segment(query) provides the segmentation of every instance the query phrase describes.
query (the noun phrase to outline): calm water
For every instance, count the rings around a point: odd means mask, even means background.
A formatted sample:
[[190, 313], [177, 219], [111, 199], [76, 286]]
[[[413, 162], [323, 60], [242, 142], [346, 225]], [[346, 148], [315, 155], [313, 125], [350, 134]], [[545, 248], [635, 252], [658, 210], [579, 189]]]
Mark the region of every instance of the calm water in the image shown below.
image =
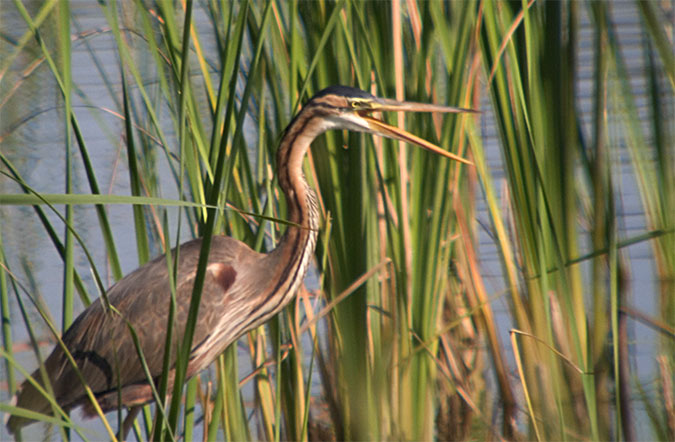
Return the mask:
[[[107, 109], [120, 109], [116, 101], [121, 91], [120, 83], [112, 84], [112, 95], [100, 70], [110, 79], [119, 78], [119, 71], [114, 39], [107, 31], [107, 23], [95, 2], [73, 2], [73, 32], [94, 31], [94, 36], [73, 43], [73, 82], [77, 88], [74, 105], [102, 192], [127, 196], [129, 187], [122, 122]], [[39, 192], [60, 193], [64, 191], [64, 133], [62, 112], [56, 86], [47, 66], [42, 64], [24, 80], [19, 76], [31, 61], [18, 58], [0, 90], [0, 149], [16, 166], [26, 182]], [[63, 264], [31, 207], [0, 207], [0, 228], [9, 264], [21, 282], [33, 293], [43, 298], [56, 321], [60, 322]], [[651, 249], [646, 242], [626, 249], [631, 261], [631, 278], [632, 304], [648, 315], [656, 315], [656, 289]], [[622, 175], [614, 177], [621, 193], [619, 226], [621, 238], [632, 237], [645, 231], [645, 221], [636, 184], [625, 151], [618, 159]], [[634, 89], [640, 93], [645, 92], [645, 80], [642, 76], [642, 59], [638, 45], [641, 38], [638, 16], [632, 5], [623, 3], [614, 8], [615, 22], [620, 25], [619, 36], [629, 57]], [[107, 208], [123, 269], [126, 274], [138, 266], [131, 207], [112, 205]], [[657, 336], [652, 330], [635, 321], [630, 321], [630, 333], [633, 338], [634, 373], [648, 388], [652, 387]], [[585, 17], [580, 35], [579, 104], [583, 110], [590, 111], [592, 95], [592, 34], [590, 24]], [[95, 211], [91, 206], [77, 206], [74, 226], [86, 243], [100, 269], [106, 269], [104, 252]], [[494, 296], [503, 292], [504, 286], [495, 246], [488, 232], [482, 231], [480, 237], [481, 261], [488, 291]], [[5, 38], [0, 43], [0, 57], [5, 57], [14, 50], [9, 42], [18, 40], [26, 30], [21, 18], [8, 3], [3, 3], [0, 13], [0, 30]], [[482, 132], [489, 153], [490, 165], [497, 184], [503, 177], [496, 131], [489, 111], [484, 114]], [[512, 326], [504, 298], [498, 298], [494, 305], [503, 342], [508, 342], [508, 331]], [[75, 193], [87, 193], [91, 190], [76, 155], [77, 170], [73, 180]], [[76, 255], [76, 265], [92, 294], [96, 293], [84, 254]], [[0, 175], [0, 193], [20, 193], [18, 186], [5, 177]], [[176, 198], [172, 177], [167, 174], [159, 177], [168, 198]], [[638, 402], [634, 402], [636, 409], [638, 434], [649, 434]], [[478, 222], [486, 226], [491, 225], [484, 201], [479, 200]], [[35, 367], [34, 356], [28, 351], [17, 354], [24, 367]], [[21, 326], [13, 329], [15, 343], [25, 341], [27, 335]], [[41, 426], [32, 426], [24, 436], [44, 438]], [[250, 372], [247, 355], [242, 353], [240, 372], [242, 376]], [[19, 90], [4, 102], [14, 81], [20, 82]], [[214, 41], [202, 41], [206, 53], [214, 53]], [[58, 217], [47, 211], [51, 224], [61, 227]], [[7, 400], [6, 384], [2, 384], [0, 400]], [[90, 428], [104, 436], [103, 430], [96, 424], [88, 424]], [[113, 281], [109, 272], [102, 272], [109, 286]], [[181, 228], [185, 239], [190, 239], [189, 229]], [[0, 440], [7, 437], [3, 425], [0, 429]], [[5, 365], [1, 366], [0, 379], [5, 380]], [[17, 305], [12, 305], [12, 315], [18, 315]], [[490, 109], [489, 101], [484, 101], [483, 111]], [[168, 167], [160, 163], [159, 169], [168, 171]], [[48, 336], [48, 332], [42, 329], [41, 336]], [[645, 107], [645, 100], [641, 99], [639, 105]]]

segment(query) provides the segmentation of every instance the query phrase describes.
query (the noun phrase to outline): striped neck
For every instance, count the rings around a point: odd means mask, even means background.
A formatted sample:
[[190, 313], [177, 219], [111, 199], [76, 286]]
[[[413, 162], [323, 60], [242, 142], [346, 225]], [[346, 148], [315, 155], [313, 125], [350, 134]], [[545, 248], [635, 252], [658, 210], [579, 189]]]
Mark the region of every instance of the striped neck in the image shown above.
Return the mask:
[[285, 196], [287, 208], [287, 220], [300, 226], [288, 226], [277, 247], [272, 253], [277, 254], [282, 258], [282, 262], [287, 262], [289, 267], [298, 267], [285, 276], [291, 276], [299, 279], [292, 284], [296, 288], [303, 279], [316, 245], [319, 225], [319, 215], [316, 195], [307, 182], [302, 170], [302, 164], [305, 156], [313, 140], [327, 129], [327, 125], [321, 124], [322, 115], [318, 115], [313, 106], [306, 106], [290, 124], [281, 142], [277, 155], [277, 174], [279, 185]]
[[292, 300], [303, 281], [315, 249], [319, 225], [319, 212], [315, 193], [309, 186], [302, 171], [302, 163], [312, 141], [331, 126], [324, 118], [325, 114], [310, 103], [292, 121], [282, 139], [277, 155], [277, 174], [279, 185], [285, 196], [287, 207], [287, 220], [297, 225], [289, 225], [277, 246], [268, 256], [274, 272], [270, 279], [270, 284], [251, 312], [246, 330], [261, 324], [274, 315]]

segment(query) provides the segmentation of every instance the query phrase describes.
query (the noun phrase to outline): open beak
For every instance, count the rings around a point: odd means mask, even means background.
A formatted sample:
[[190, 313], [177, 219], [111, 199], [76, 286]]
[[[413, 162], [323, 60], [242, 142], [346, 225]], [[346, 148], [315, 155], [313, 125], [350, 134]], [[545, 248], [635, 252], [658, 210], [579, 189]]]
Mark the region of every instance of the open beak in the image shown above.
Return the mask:
[[471, 161], [447, 151], [400, 128], [387, 124], [369, 115], [373, 112], [388, 112], [392, 111], [405, 112], [430, 112], [453, 113], [480, 113], [471, 109], [444, 106], [432, 104], [409, 102], [401, 102], [394, 100], [378, 98], [375, 106], [369, 110], [359, 112], [360, 116], [369, 123], [370, 128], [374, 133], [414, 144], [432, 152], [469, 165], [474, 165]]

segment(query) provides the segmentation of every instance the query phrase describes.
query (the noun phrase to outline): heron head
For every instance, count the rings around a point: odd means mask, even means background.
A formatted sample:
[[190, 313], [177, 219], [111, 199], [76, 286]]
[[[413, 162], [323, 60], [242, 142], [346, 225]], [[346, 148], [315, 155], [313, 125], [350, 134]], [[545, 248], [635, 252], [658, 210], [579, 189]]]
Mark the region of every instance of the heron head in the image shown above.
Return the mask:
[[468, 164], [473, 163], [422, 139], [398, 127], [392, 126], [372, 115], [381, 112], [430, 112], [453, 113], [478, 113], [474, 110], [462, 108], [423, 103], [400, 101], [376, 97], [359, 89], [343, 86], [332, 86], [317, 93], [307, 104], [305, 108], [311, 108], [319, 117], [320, 131], [335, 129], [343, 129], [364, 132], [404, 141], [449, 158]]

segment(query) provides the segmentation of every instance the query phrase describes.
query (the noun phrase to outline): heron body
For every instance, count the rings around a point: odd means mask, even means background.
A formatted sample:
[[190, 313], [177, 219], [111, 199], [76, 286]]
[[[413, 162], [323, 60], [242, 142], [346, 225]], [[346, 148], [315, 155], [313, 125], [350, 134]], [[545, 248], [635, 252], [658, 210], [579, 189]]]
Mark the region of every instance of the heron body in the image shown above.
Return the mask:
[[[292, 300], [307, 271], [315, 248], [319, 226], [319, 215], [316, 196], [307, 183], [302, 172], [303, 159], [312, 141], [328, 129], [344, 129], [373, 133], [410, 142], [457, 160], [467, 162], [408, 133], [370, 117], [371, 112], [398, 111], [472, 112], [471, 110], [417, 103], [400, 102], [379, 98], [354, 88], [335, 86], [321, 91], [308, 102], [287, 127], [277, 153], [277, 179], [286, 199], [288, 226], [276, 248], [269, 253], [258, 253], [240, 241], [224, 236], [213, 236], [186, 377], [190, 378], [205, 368], [238, 337], [268, 320]], [[106, 295], [117, 312], [110, 312], [102, 302], [95, 302], [79, 315], [61, 339], [77, 364], [80, 372], [104, 412], [124, 407], [135, 407], [153, 401], [151, 386], [141, 364], [129, 327], [135, 330], [153, 382], [161, 378], [171, 297], [169, 270], [165, 256], [161, 255], [132, 272], [110, 288]], [[198, 239], [184, 243], [171, 253], [178, 258], [175, 295], [176, 307], [171, 347], [171, 368], [175, 365], [176, 351], [181, 343], [187, 319], [202, 241]], [[61, 346], [57, 345], [44, 363], [56, 402], [67, 412], [81, 405], [86, 417], [96, 414], [81, 381]], [[45, 414], [52, 414], [52, 406], [30, 382], [24, 381], [16, 398], [16, 406]], [[10, 432], [14, 433], [32, 420], [15, 415], [10, 417], [7, 424]], [[32, 376], [39, 384], [44, 383], [37, 369]], [[169, 372], [169, 385], [173, 384], [174, 368]]]

